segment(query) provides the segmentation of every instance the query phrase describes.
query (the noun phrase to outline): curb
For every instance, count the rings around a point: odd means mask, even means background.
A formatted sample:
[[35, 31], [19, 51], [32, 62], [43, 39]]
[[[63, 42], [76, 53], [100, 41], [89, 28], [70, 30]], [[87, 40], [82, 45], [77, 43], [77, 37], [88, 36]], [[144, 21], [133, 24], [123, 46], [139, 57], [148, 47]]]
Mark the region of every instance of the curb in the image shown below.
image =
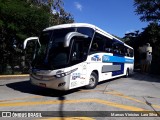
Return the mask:
[[11, 79], [9, 80], [13, 79], [17, 79], [22, 78], [20, 79], [25, 78], [29, 78], [29, 74], [24, 74], [22, 75], [0, 75], [0, 80], [4, 80], [8, 79], [6, 80]]

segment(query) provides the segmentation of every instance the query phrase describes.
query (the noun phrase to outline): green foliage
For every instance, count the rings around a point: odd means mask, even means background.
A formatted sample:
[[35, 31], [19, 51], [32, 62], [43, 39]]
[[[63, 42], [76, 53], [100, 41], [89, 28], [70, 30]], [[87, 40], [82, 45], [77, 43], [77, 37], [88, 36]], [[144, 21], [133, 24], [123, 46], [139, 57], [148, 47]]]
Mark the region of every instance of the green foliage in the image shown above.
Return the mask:
[[127, 43], [133, 47], [135, 51], [135, 61], [138, 62], [139, 62], [140, 58], [138, 48], [141, 46], [145, 45], [146, 43], [150, 43], [152, 47], [153, 50], [152, 55], [153, 60], [152, 58], [151, 72], [156, 74], [160, 74], [160, 72], [158, 69], [160, 66], [160, 62], [159, 64], [160, 58], [160, 23], [160, 0], [134, 0], [135, 11], [137, 15], [140, 15], [140, 19], [141, 21], [145, 21], [150, 22], [148, 26], [145, 28], [143, 28], [143, 32], [140, 33], [135, 31], [136, 32], [126, 34], [124, 38], [126, 42]]
[[144, 31], [140, 34], [140, 38], [145, 42], [143, 43], [147, 42], [151, 43], [153, 47], [154, 46], [160, 46], [160, 25], [159, 27], [158, 23], [150, 23], [145, 29], [144, 27]]
[[160, 59], [160, 51], [159, 53], [160, 49], [160, 25], [159, 27], [158, 23], [151, 23], [147, 26], [149, 27], [146, 27], [142, 33], [141, 32], [140, 39], [141, 39], [145, 42], [146, 42], [150, 43], [153, 49], [152, 56], [153, 56], [151, 70], [152, 70], [151, 72], [156, 74], [160, 74], [159, 68], [160, 66], [160, 61], [159, 63]]
[[134, 0], [134, 5], [136, 8], [135, 12], [137, 13], [135, 14], [141, 15], [140, 20], [143, 21], [153, 21], [160, 22], [160, 0]]
[[154, 49], [156, 47], [160, 47], [160, 25], [159, 27], [158, 23], [151, 23], [145, 28], [143, 28], [143, 32], [139, 33], [139, 31], [137, 35], [137, 31], [130, 33], [126, 34], [124, 38], [122, 39], [125, 39], [126, 43], [127, 43], [133, 47], [137, 49], [138, 47], [143, 45], [147, 43], [150, 43], [152, 47], [153, 45]]
[[[0, 0], [0, 59], [0, 74], [4, 72], [7, 72], [7, 66], [11, 66], [12, 72], [13, 74], [14, 72], [14, 67], [15, 65], [20, 66], [21, 70], [23, 69], [22, 62], [23, 53], [22, 46], [24, 40], [28, 37], [35, 36], [39, 36], [40, 32], [45, 28], [49, 26], [59, 24], [72, 22], [74, 21], [71, 15], [63, 10], [61, 3], [63, 1], [59, 0], [50, 0], [50, 4], [49, 5], [48, 0], [41, 0], [43, 1], [37, 0]], [[56, 14], [52, 14], [51, 10], [53, 9], [57, 10]], [[61, 12], [57, 11], [59, 10], [63, 11]], [[31, 56], [29, 54], [25, 56]]]
[[151, 72], [156, 74], [160, 74], [160, 71], [158, 69], [160, 66], [160, 62], [159, 64], [160, 58], [160, 51], [159, 53], [160, 49], [160, 25], [159, 27], [158, 23], [150, 23], [147, 27], [143, 29], [143, 32], [142, 32], [137, 34], [135, 30], [135, 32], [126, 34], [127, 35], [123, 38], [126, 40], [125, 42], [134, 48], [135, 54], [135, 63], [138, 64], [140, 59], [138, 48], [141, 46], [145, 45], [146, 43], [150, 43], [150, 46], [151, 44], [153, 50], [152, 52], [152, 56], [153, 60], [152, 58]]

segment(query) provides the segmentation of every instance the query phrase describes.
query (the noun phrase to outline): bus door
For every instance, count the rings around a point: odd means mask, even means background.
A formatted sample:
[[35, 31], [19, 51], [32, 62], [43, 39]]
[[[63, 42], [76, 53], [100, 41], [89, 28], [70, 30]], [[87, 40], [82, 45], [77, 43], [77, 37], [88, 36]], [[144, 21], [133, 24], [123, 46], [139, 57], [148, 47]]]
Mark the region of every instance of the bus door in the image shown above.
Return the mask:
[[72, 66], [72, 70], [73, 69], [79, 68], [74, 72], [72, 73], [71, 77], [70, 88], [73, 88], [82, 86], [86, 85], [87, 68], [87, 63], [85, 62], [87, 58], [88, 51], [89, 45], [89, 41], [85, 38], [75, 38], [74, 40], [73, 38], [72, 44], [72, 48], [71, 53], [70, 62]]

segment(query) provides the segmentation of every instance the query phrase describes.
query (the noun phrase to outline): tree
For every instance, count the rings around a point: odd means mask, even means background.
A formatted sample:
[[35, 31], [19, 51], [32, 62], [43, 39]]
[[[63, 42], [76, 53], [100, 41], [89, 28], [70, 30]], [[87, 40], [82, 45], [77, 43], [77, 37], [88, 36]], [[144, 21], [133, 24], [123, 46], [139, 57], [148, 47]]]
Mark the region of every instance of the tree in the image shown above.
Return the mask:
[[[60, 10], [64, 13], [62, 14], [57, 14], [58, 12], [55, 14], [51, 13], [51, 9], [49, 4], [48, 1], [44, 0], [0, 0], [0, 59], [0, 73], [6, 72], [7, 66], [11, 66], [12, 70], [12, 74], [14, 74], [14, 66], [16, 65], [20, 66], [21, 61], [23, 52], [22, 47], [24, 39], [31, 36], [39, 36], [42, 30], [50, 25], [55, 25], [63, 23], [73, 22], [74, 21], [70, 14], [64, 11], [62, 6]], [[61, 0], [57, 0], [51, 1], [53, 2], [57, 1], [55, 9], [58, 9]], [[54, 6], [53, 4], [52, 7]]]
[[160, 74], [159, 67], [160, 69], [160, 62], [159, 64], [160, 58], [160, 51], [159, 53], [160, 49], [160, 25], [159, 27], [158, 23], [150, 23], [145, 29], [144, 27], [144, 31], [140, 34], [139, 39], [140, 40], [144, 43], [142, 44], [149, 43], [150, 43], [152, 47], [153, 51], [152, 52], [152, 56], [153, 60], [152, 58], [151, 72], [156, 74]]
[[140, 20], [143, 21], [147, 21], [147, 22], [149, 21], [160, 22], [160, 0], [134, 0], [134, 5], [136, 8], [135, 12], [136, 12], [137, 15], [141, 15]]
[[63, 7], [64, 4], [62, 0], [43, 0], [45, 1], [49, 1], [47, 2], [50, 8], [50, 11], [52, 15], [50, 17], [50, 24], [52, 25], [56, 23], [57, 24], [58, 24], [73, 23], [74, 21], [74, 20], [71, 14], [65, 11]]
[[141, 33], [139, 37], [144, 41], [144, 43], [148, 42], [149, 43], [153, 46], [156, 46], [154, 47], [159, 46], [160, 46], [160, 39], [159, 41], [160, 37], [160, 25], [159, 27], [158, 23], [151, 23], [145, 28], [142, 29], [145, 30]]
[[30, 4], [25, 1], [21, 0], [0, 0], [0, 43], [1, 43], [0, 47], [1, 55], [0, 53], [0, 58], [3, 58], [0, 60], [0, 64], [3, 65], [0, 67], [2, 71], [5, 71], [5, 69], [7, 65], [11, 66], [12, 70], [12, 73], [14, 73], [14, 66], [18, 64], [15, 63], [21, 63], [20, 61], [20, 57], [22, 54], [22, 44], [24, 39], [30, 36], [37, 36], [44, 28], [48, 26], [49, 22], [49, 13], [44, 9], [45, 5], [43, 8], [39, 8], [35, 6], [30, 6]]
[[35, 6], [41, 7], [45, 5], [45, 6], [47, 5], [49, 9], [47, 9], [50, 13], [49, 24], [50, 22], [49, 26], [55, 25], [58, 24], [73, 23], [74, 21], [74, 20], [71, 14], [65, 11], [63, 7], [64, 4], [62, 0], [27, 0], [27, 2], [32, 4], [33, 5], [37, 5]]
[[[136, 64], [140, 62], [140, 58], [138, 48], [144, 45], [146, 45], [146, 43], [149, 43], [152, 47], [153, 51], [152, 52], [152, 56], [153, 60], [152, 58], [151, 72], [153, 73], [160, 74], [159, 68], [160, 66], [160, 62], [159, 64], [160, 58], [160, 52], [156, 52], [159, 51], [160, 51], [160, 26], [156, 23], [152, 22], [154, 23], [150, 23], [146, 28], [143, 28], [143, 31], [141, 33], [134, 31], [136, 32], [125, 34], [127, 35], [123, 38], [126, 40], [125, 42], [134, 48], [135, 56], [135, 64], [136, 62], [135, 67], [136, 65]], [[136, 37], [135, 35], [136, 33]], [[137, 34], [138, 33], [140, 34]]]

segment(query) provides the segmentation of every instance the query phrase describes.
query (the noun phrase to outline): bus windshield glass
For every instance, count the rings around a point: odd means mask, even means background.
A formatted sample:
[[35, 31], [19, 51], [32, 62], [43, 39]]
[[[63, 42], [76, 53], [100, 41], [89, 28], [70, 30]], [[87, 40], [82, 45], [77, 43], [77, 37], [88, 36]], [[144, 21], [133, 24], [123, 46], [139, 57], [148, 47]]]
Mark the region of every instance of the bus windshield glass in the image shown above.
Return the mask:
[[[66, 35], [70, 32], [74, 32], [75, 31], [80, 32], [83, 34], [90, 35], [90, 41], [93, 34], [93, 29], [89, 28], [86, 28], [84, 31], [84, 28], [78, 28], [70, 27], [72, 28], [54, 29], [56, 30], [46, 31], [42, 32], [41, 36], [40, 36], [39, 40], [41, 44], [41, 46], [39, 49], [37, 46], [36, 50], [35, 57], [32, 63], [32, 67], [38, 69], [51, 69], [51, 70], [63, 68], [68, 66], [70, 61], [69, 62], [70, 52], [72, 47], [64, 47], [64, 39]], [[82, 31], [84, 32], [81, 32]], [[89, 32], [90, 31], [92, 32]]]
[[40, 40], [41, 46], [40, 48], [37, 47], [35, 58], [32, 63], [32, 67], [34, 68], [41, 69], [53, 69], [62, 67], [67, 65], [68, 60], [69, 56], [69, 48], [64, 48], [63, 45], [64, 39], [67, 33], [75, 31], [75, 28], [68, 28], [64, 29], [58, 29], [50, 31], [46, 31], [42, 32], [42, 33], [39, 40]]

